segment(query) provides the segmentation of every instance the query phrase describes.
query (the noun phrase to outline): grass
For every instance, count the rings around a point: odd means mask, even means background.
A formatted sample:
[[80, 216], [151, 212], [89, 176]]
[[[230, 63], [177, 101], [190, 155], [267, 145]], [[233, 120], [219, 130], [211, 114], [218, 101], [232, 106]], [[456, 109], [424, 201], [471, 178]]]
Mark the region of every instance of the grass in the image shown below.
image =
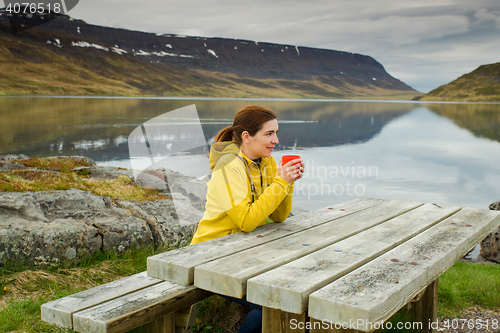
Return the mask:
[[433, 90], [419, 99], [422, 101], [457, 101], [480, 102], [496, 102], [500, 101], [500, 84], [498, 79], [500, 75], [500, 63], [499, 63], [480, 66], [472, 72], [468, 73], [449, 83]]
[[71, 158], [51, 157], [46, 158], [30, 158], [22, 160], [16, 161], [27, 167], [36, 168], [46, 169], [51, 168], [57, 171], [68, 172], [75, 168], [80, 167], [87, 167], [91, 166], [86, 159], [80, 158]]
[[47, 191], [66, 190], [73, 188], [92, 192], [97, 195], [103, 196], [107, 196], [113, 199], [137, 201], [151, 201], [165, 199], [171, 199], [171, 197], [163, 195], [156, 190], [139, 187], [128, 176], [120, 176], [116, 179], [104, 180], [96, 180], [89, 177], [90, 172], [86, 169], [77, 171], [73, 171], [74, 168], [88, 166], [84, 159], [64, 157], [57, 157], [55, 158], [33, 158], [21, 160], [11, 161], [20, 163], [27, 167], [37, 169], [16, 170], [0, 172], [0, 191], [7, 192]]
[[500, 265], [494, 264], [473, 264], [462, 262], [458, 262], [439, 278], [438, 308], [440, 316], [449, 317], [456, 317], [464, 309], [475, 307], [496, 310], [500, 310]]

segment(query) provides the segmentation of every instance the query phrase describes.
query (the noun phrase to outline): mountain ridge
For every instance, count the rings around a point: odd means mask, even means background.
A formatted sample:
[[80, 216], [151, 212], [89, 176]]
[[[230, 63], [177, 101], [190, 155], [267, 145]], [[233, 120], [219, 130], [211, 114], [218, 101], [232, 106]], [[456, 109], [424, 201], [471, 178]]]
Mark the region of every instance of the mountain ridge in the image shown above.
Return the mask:
[[420, 97], [415, 98], [416, 100], [427, 101], [452, 101], [475, 102], [500, 102], [500, 62], [497, 63], [482, 65], [473, 71], [464, 75], [449, 83], [441, 86]]
[[[65, 15], [60, 15], [55, 19], [37, 27], [15, 33], [9, 32], [7, 14], [3, 11], [0, 16], [0, 38], [8, 44], [0, 49], [0, 56], [6, 62], [16, 62], [28, 72], [37, 72], [35, 64], [57, 67], [66, 79], [76, 81], [70, 85], [75, 91], [78, 79], [89, 84], [88, 90], [92, 91], [92, 84], [83, 72], [90, 71], [86, 74], [99, 82], [107, 81], [106, 85], [94, 87], [94, 94], [106, 95], [107, 89], [119, 95], [188, 96], [240, 97], [245, 96], [279, 97], [354, 98], [366, 96], [417, 95], [415, 90], [388, 74], [382, 65], [370, 56], [340, 51], [237, 39], [198, 37], [149, 33], [92, 25]], [[60, 87], [56, 91], [64, 91], [64, 87], [36, 76], [37, 82], [17, 73], [18, 88], [3, 89], [2, 94], [9, 95], [23, 88], [37, 95], [36, 83], [43, 81], [49, 87]], [[51, 63], [52, 58], [58, 58], [63, 62]], [[162, 78], [160, 73], [167, 75], [169, 79]], [[128, 77], [128, 73], [136, 71], [132, 77]], [[100, 71], [109, 72], [101, 76]], [[75, 65], [79, 66], [75, 73]]]

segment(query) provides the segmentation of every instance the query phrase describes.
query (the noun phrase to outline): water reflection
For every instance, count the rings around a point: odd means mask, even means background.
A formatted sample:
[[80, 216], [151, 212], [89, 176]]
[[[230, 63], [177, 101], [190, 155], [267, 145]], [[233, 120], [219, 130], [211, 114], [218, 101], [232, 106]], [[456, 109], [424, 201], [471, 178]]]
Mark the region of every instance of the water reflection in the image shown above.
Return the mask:
[[[24, 153], [30, 156], [77, 155], [86, 155], [98, 161], [120, 160], [128, 158], [127, 138], [133, 129], [146, 121], [162, 114], [194, 103], [198, 111], [206, 139], [209, 143], [221, 128], [230, 125], [237, 110], [254, 102], [242, 101], [226, 101], [134, 99], [82, 98], [0, 98], [0, 102], [2, 113], [0, 127], [0, 153]], [[285, 102], [267, 101], [260, 103], [270, 107], [278, 113], [280, 120], [280, 143], [277, 150], [293, 147], [303, 148], [333, 146], [341, 144], [367, 141], [379, 132], [386, 123], [414, 108], [411, 104], [359, 103]]]
[[[0, 130], [0, 153], [22, 153], [32, 156], [81, 155], [89, 156], [101, 164], [130, 167], [127, 139], [134, 128], [163, 113], [192, 104], [196, 105], [206, 139], [209, 143], [220, 129], [230, 124], [236, 111], [246, 105], [254, 103], [270, 107], [276, 111], [280, 119], [280, 142], [274, 154], [276, 159], [295, 148], [306, 161], [307, 176], [296, 184], [294, 204], [301, 208], [309, 210], [360, 197], [368, 197], [427, 202], [483, 208], [499, 199], [497, 186], [500, 182], [500, 105], [468, 104], [435, 104], [297, 101], [193, 100], [71, 98], [0, 98], [1, 115]], [[199, 155], [183, 155], [172, 161], [182, 172], [200, 174], [197, 168]]]
[[[297, 184], [297, 199], [305, 206], [317, 208], [359, 197], [368, 197], [425, 202], [484, 208], [498, 198], [500, 179], [500, 143], [491, 140], [476, 137], [469, 132], [456, 126], [446, 118], [437, 115], [426, 108], [422, 106], [386, 125], [381, 133], [368, 142], [358, 144], [312, 149], [300, 152], [307, 162], [308, 172], [304, 184]], [[319, 174], [320, 169], [326, 166], [330, 172], [334, 167], [345, 172], [332, 172]]]
[[476, 136], [488, 138], [500, 142], [500, 105], [496, 104], [431, 104], [427, 107], [432, 111], [449, 119], [459, 126], [467, 129], [476, 135]]

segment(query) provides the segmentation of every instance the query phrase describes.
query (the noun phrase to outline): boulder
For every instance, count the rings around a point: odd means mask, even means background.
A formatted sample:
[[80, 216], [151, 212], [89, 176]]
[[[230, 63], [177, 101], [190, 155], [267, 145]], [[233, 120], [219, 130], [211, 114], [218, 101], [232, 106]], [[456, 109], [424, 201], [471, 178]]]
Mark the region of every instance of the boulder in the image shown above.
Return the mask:
[[10, 219], [25, 219], [29, 221], [37, 221], [48, 222], [40, 205], [30, 193], [20, 193], [2, 192], [0, 195], [0, 221], [6, 221]]
[[[189, 199], [178, 193], [173, 193], [173, 200], [160, 200], [149, 202], [138, 202], [137, 204], [141, 209], [141, 211], [147, 214], [154, 219], [154, 224], [158, 237], [158, 243], [164, 245], [169, 245], [174, 247], [188, 245], [195, 228], [203, 215], [203, 213], [194, 208], [190, 203]], [[180, 214], [181, 219], [178, 218]]]
[[109, 166], [103, 167], [91, 166], [93, 167], [88, 167], [74, 168], [78, 171], [87, 170], [90, 177], [97, 180], [116, 179], [120, 176], [125, 176], [133, 180], [133, 174], [132, 170], [116, 167], [111, 167]]
[[[484, 259], [495, 262], [500, 263], [500, 250], [499, 252], [500, 246], [500, 225], [481, 242], [481, 247], [480, 254]], [[493, 203], [488, 207], [492, 210], [500, 210], [500, 201]]]
[[6, 161], [4, 161], [0, 160], [0, 171], [6, 171], [19, 170], [23, 170], [27, 168], [22, 164], [18, 162]]
[[205, 208], [206, 201], [207, 187], [207, 182], [198, 179], [193, 177], [186, 176], [178, 172], [167, 169], [164, 173], [170, 189], [171, 193], [179, 193], [188, 198], [192, 205], [199, 210], [203, 212]]
[[5, 161], [20, 160], [29, 158], [29, 157], [23, 154], [3, 154], [5, 155], [0, 155], [0, 161]]
[[72, 220], [66, 220], [56, 219], [49, 223], [42, 223], [35, 221], [31, 221], [15, 217], [7, 220], [0, 220], [0, 266], [4, 263], [21, 263], [38, 265], [51, 264], [56, 265], [62, 262], [77, 260], [99, 252], [102, 246], [102, 240], [98, 236], [94, 227], [83, 222], [79, 222]]
[[160, 200], [152, 202], [136, 203], [125, 201], [113, 202], [110, 198], [98, 196], [90, 192], [74, 189], [64, 191], [16, 193], [4, 192], [0, 193], [0, 266], [5, 262], [29, 262], [37, 264], [60, 263], [70, 260], [76, 261], [102, 251], [121, 251], [132, 248], [169, 244], [173, 246], [187, 244], [192, 235], [192, 227], [180, 226], [172, 200]]

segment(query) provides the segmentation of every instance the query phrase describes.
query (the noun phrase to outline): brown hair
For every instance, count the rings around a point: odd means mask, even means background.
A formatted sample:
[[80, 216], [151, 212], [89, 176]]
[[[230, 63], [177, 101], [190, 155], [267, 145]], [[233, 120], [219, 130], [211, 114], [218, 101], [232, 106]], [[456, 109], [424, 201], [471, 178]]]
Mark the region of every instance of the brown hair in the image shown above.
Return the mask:
[[219, 131], [215, 138], [215, 142], [230, 141], [234, 141], [240, 146], [242, 142], [242, 133], [246, 130], [250, 136], [254, 136], [262, 127], [265, 122], [272, 120], [277, 119], [276, 113], [271, 109], [255, 105], [249, 105], [239, 110], [235, 116], [232, 127], [231, 125]]

